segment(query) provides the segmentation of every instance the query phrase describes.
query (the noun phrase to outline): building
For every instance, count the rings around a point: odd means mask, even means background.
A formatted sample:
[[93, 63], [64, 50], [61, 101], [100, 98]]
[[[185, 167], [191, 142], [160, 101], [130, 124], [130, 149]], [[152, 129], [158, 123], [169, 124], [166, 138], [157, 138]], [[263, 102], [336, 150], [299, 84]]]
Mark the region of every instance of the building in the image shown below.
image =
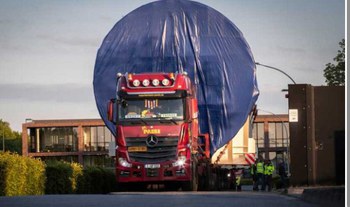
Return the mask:
[[[57, 159], [61, 160], [78, 162], [85, 166], [89, 166], [94, 165], [106, 167], [113, 167], [114, 163], [113, 159], [108, 156], [109, 145], [113, 138], [109, 130], [105, 126], [103, 121], [99, 119], [83, 119], [79, 120], [30, 120], [22, 125], [22, 152], [23, 156], [39, 157], [43, 160]], [[289, 136], [288, 115], [258, 115], [254, 121], [252, 130], [249, 134], [249, 139], [234, 140], [240, 143], [241, 148], [231, 150], [233, 154], [236, 153], [257, 151], [259, 156], [265, 159], [271, 159], [275, 164], [277, 159], [282, 159], [288, 162]], [[253, 146], [251, 142], [255, 142], [257, 149], [249, 149]], [[248, 130], [243, 130], [244, 134], [248, 134]], [[235, 158], [235, 155], [226, 155], [230, 157]]]
[[22, 125], [22, 152], [23, 156], [39, 157], [43, 160], [57, 159], [72, 162], [78, 162], [86, 166], [96, 165], [106, 167], [113, 167], [114, 161], [108, 157], [108, 152], [109, 144], [113, 139], [112, 135], [105, 125], [103, 121], [99, 119], [84, 119], [82, 120], [31, 120]]
[[288, 86], [288, 94], [290, 121], [290, 131], [291, 143], [290, 147], [291, 157], [291, 185], [330, 185], [337, 184], [341, 185], [345, 184], [345, 139], [345, 118], [346, 114], [345, 107], [345, 86], [314, 86], [307, 84], [294, 84]]
[[289, 135], [289, 128], [288, 115], [258, 115], [255, 120], [253, 124], [252, 133], [252, 138], [256, 140], [256, 144], [258, 156], [263, 159], [270, 159], [277, 167], [278, 160], [282, 160], [285, 162], [287, 169], [285, 170], [289, 171], [289, 142], [290, 144]]

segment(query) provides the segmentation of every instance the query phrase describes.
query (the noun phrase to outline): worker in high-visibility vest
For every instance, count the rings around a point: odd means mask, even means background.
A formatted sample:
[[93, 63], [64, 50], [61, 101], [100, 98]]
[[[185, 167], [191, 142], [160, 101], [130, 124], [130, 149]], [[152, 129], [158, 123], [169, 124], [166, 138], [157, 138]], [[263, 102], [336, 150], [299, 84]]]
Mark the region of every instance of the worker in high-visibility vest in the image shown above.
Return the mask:
[[254, 189], [258, 190], [259, 189], [259, 185], [261, 185], [261, 189], [260, 187], [261, 191], [263, 187], [263, 183], [264, 169], [264, 162], [260, 159], [259, 158], [256, 162], [256, 180], [255, 184]]
[[241, 191], [241, 176], [243, 175], [239, 174], [237, 175], [236, 176], [236, 189], [237, 191]]
[[263, 190], [265, 190], [266, 186], [267, 184], [268, 186], [268, 191], [271, 191], [272, 187], [272, 175], [275, 170], [275, 168], [271, 161], [269, 160], [268, 159], [264, 169], [264, 173], [265, 181], [263, 185]]

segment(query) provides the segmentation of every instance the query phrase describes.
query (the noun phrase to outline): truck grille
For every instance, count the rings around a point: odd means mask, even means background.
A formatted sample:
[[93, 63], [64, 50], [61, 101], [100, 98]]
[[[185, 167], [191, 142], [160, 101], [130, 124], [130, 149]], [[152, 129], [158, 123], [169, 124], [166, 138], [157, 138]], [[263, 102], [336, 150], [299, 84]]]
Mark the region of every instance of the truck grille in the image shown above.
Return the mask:
[[157, 142], [154, 146], [150, 146], [146, 144], [147, 137], [139, 138], [141, 137], [128, 137], [130, 138], [126, 138], [126, 143], [127, 147], [147, 147], [147, 151], [143, 152], [128, 152], [130, 160], [132, 161], [144, 163], [157, 163], [175, 159], [177, 151], [178, 137], [155, 137], [157, 138]]

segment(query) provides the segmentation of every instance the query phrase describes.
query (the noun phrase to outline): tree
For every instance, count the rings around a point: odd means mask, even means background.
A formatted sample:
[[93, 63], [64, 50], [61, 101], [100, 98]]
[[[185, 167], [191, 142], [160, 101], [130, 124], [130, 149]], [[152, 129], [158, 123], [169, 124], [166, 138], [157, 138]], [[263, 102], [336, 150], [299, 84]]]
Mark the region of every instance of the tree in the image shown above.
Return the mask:
[[6, 151], [17, 152], [18, 154], [22, 154], [21, 153], [22, 144], [21, 133], [12, 130], [9, 123], [0, 119], [0, 149], [2, 152], [3, 148], [3, 137], [4, 139], [5, 145], [5, 149]]
[[324, 70], [324, 77], [326, 78], [326, 82], [328, 86], [344, 86], [345, 84], [345, 41], [343, 38], [341, 42], [339, 42], [339, 43], [341, 50], [338, 50], [338, 53], [334, 59], [333, 59], [336, 63], [336, 65], [332, 63], [330, 63], [326, 64], [326, 68]]

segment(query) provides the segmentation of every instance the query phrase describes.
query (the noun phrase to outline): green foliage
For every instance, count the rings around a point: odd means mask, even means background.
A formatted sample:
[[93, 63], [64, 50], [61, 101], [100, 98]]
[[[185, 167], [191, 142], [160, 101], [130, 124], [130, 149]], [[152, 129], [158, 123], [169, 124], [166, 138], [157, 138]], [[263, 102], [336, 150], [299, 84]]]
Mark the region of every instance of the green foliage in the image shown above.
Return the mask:
[[1, 139], [4, 135], [5, 138], [10, 139], [20, 138], [21, 136], [21, 134], [19, 132], [13, 131], [12, 130], [9, 123], [0, 119], [0, 133]]
[[46, 184], [46, 194], [66, 194], [75, 193], [77, 190], [77, 185], [78, 181], [83, 175], [83, 168], [80, 164], [76, 163], [70, 163], [62, 161], [49, 161], [48, 163], [47, 161], [46, 171], [46, 175], [47, 179]]
[[26, 191], [26, 195], [43, 195], [45, 192], [45, 184], [46, 180], [45, 173], [45, 163], [37, 159], [27, 158], [21, 157], [25, 159], [26, 159], [27, 165], [27, 171], [26, 182], [25, 184], [27, 188]]
[[46, 194], [68, 194], [73, 192], [73, 188], [72, 184], [71, 179], [73, 176], [73, 170], [69, 163], [58, 161], [51, 161], [47, 163], [46, 168], [46, 175], [47, 179], [46, 184], [46, 191], [45, 189]]
[[27, 157], [23, 157], [16, 154], [12, 154], [8, 152], [0, 152], [0, 196], [17, 196], [30, 195], [55, 194], [84, 193], [108, 193], [114, 190], [116, 185], [115, 174], [109, 170], [97, 167], [90, 167], [83, 170], [83, 167], [77, 163], [69, 163], [61, 161], [49, 161], [46, 165], [40, 160]]
[[71, 163], [70, 165], [73, 171], [72, 177], [70, 179], [72, 184], [72, 188], [73, 192], [76, 192], [77, 190], [78, 181], [83, 175], [83, 167], [78, 163]]
[[332, 63], [330, 63], [326, 64], [326, 68], [324, 70], [324, 76], [326, 79], [326, 81], [327, 85], [332, 86], [344, 86], [345, 84], [345, 41], [343, 38], [341, 42], [339, 42], [339, 43], [341, 50], [338, 50], [338, 52], [337, 56], [333, 59], [336, 63], [336, 65]]
[[33, 195], [40, 195], [44, 193], [44, 184], [45, 180], [44, 169], [44, 165], [41, 161], [26, 157], [22, 157], [16, 154], [11, 154], [7, 152], [5, 153], [0, 153], [0, 195], [5, 196], [10, 196]]
[[114, 191], [116, 186], [115, 175], [112, 171], [98, 167], [90, 167], [86, 169], [84, 169], [83, 174], [84, 176], [80, 177], [78, 181], [78, 193], [90, 194], [94, 194], [107, 193]]
[[6, 151], [12, 152], [16, 153], [20, 155], [22, 154], [22, 139], [20, 138], [17, 138], [13, 139], [5, 139], [5, 147]]
[[5, 149], [6, 151], [15, 152], [19, 154], [21, 154], [21, 148], [22, 142], [21, 133], [20, 133], [16, 131], [12, 131], [12, 130], [9, 123], [0, 119], [0, 138], [1, 143], [0, 146], [0, 150], [3, 151], [3, 137], [4, 139], [5, 145]]

